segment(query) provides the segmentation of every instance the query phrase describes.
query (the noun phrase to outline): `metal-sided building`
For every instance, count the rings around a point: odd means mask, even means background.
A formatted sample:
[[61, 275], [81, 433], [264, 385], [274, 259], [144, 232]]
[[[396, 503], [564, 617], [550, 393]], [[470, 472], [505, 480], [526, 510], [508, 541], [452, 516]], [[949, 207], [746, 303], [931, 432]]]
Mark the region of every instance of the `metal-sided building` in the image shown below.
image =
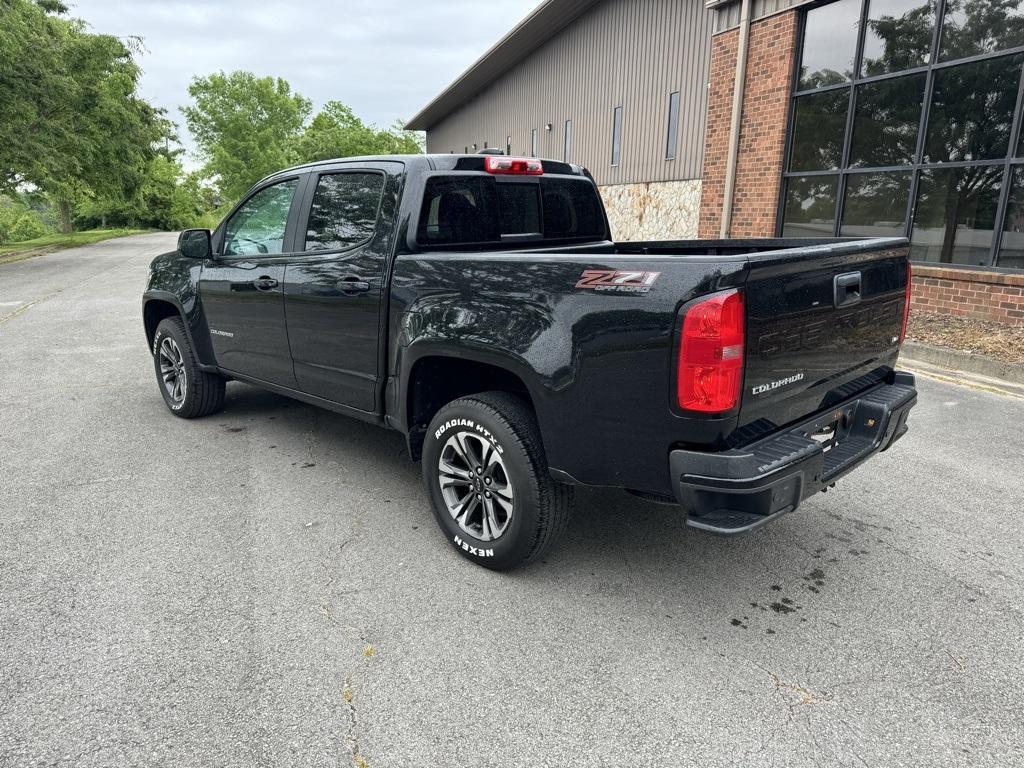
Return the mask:
[[790, 0], [546, 0], [407, 124], [426, 133], [429, 152], [471, 152], [493, 146], [515, 154], [565, 159], [587, 166], [600, 186], [617, 239], [838, 235], [907, 235], [914, 245], [916, 306], [1024, 325], [1024, 79], [1024, 0], [838, 0], [826, 3]]

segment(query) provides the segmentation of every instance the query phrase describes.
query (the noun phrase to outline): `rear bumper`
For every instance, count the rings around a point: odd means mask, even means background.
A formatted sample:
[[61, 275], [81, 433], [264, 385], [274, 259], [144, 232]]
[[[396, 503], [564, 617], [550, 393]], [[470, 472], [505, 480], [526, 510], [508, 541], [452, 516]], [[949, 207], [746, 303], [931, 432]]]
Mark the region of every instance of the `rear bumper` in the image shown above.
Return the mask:
[[[733, 534], [753, 530], [795, 509], [806, 498], [833, 485], [838, 479], [878, 452], [884, 451], [907, 432], [907, 418], [917, 399], [914, 377], [909, 373], [897, 372], [892, 384], [880, 385], [823, 413], [744, 448], [715, 453], [675, 450], [670, 453], [670, 468], [677, 499], [688, 512], [687, 525], [720, 534]], [[828, 451], [810, 435], [835, 424], [837, 439]]]

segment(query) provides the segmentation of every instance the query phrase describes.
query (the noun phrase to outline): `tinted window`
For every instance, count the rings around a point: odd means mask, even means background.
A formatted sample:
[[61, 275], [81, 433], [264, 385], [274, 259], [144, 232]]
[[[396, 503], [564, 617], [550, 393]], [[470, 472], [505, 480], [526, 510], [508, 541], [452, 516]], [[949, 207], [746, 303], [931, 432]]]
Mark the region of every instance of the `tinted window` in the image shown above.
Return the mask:
[[1011, 176], [1011, 185], [1001, 245], [996, 265], [1000, 267], [1024, 269], [1024, 167], [1015, 166]]
[[851, 166], [889, 166], [913, 162], [918, 137], [926, 74], [921, 74], [870, 83], [857, 88], [854, 122], [849, 161]]
[[565, 163], [572, 163], [572, 120], [566, 120], [564, 127], [564, 140], [563, 157]]
[[796, 100], [793, 127], [790, 169], [798, 171], [823, 170], [840, 167], [849, 99], [849, 89], [844, 88], [801, 97]]
[[282, 253], [288, 215], [297, 184], [296, 178], [263, 189], [252, 196], [234, 213], [225, 226], [224, 256], [276, 254]]
[[794, 177], [787, 180], [783, 228], [782, 235], [786, 237], [832, 237], [835, 219], [837, 176], [824, 176]]
[[320, 176], [314, 196], [305, 239], [305, 250], [340, 250], [366, 241], [373, 235], [385, 177], [377, 173], [341, 173]]
[[925, 147], [925, 162], [936, 162], [998, 158], [1006, 155], [1016, 100], [1022, 57], [1018, 55], [988, 60], [942, 69], [935, 72], [933, 96]]
[[531, 234], [538, 235], [542, 232], [540, 217], [540, 203], [539, 199], [540, 189], [538, 184], [519, 184], [504, 183], [495, 185], [498, 197], [499, 229], [500, 233], [522, 235]]
[[679, 102], [679, 92], [674, 92], [670, 95], [669, 108], [669, 119], [667, 136], [666, 159], [674, 159], [676, 156], [676, 150], [678, 138]]
[[910, 172], [889, 173], [859, 173], [846, 176], [846, 188], [840, 232], [840, 236], [853, 236], [876, 237], [904, 235], [911, 180]]
[[936, 13], [934, 3], [927, 0], [870, 0], [869, 4], [861, 71], [864, 76], [869, 76], [898, 71], [926, 65], [930, 58]]
[[944, 18], [940, 56], [940, 60], [952, 60], [974, 55], [1002, 50], [1024, 45], [1024, 4], [1019, 0], [947, 0]]
[[497, 181], [493, 176], [467, 175], [463, 177], [436, 177], [428, 180], [420, 216], [418, 240], [423, 245], [446, 245], [476, 243], [493, 243], [520, 238], [571, 239], [600, 240], [606, 237], [605, 226], [597, 190], [590, 181], [545, 177], [528, 181]]
[[622, 126], [622, 107], [616, 107], [613, 111], [612, 140], [612, 144], [611, 165], [616, 166], [620, 164], [621, 158]]
[[921, 173], [912, 234], [912, 259], [946, 263], [981, 265], [988, 264], [1001, 183], [1002, 166], [976, 166], [965, 168], [927, 170]]
[[543, 202], [543, 230], [545, 238], [567, 238], [602, 239], [606, 236], [603, 209], [595, 189], [591, 183], [585, 182], [551, 178], [541, 180], [541, 189]]
[[852, 77], [861, 7], [860, 0], [841, 0], [808, 11], [806, 15], [804, 39], [798, 89], [808, 89], [847, 81]]

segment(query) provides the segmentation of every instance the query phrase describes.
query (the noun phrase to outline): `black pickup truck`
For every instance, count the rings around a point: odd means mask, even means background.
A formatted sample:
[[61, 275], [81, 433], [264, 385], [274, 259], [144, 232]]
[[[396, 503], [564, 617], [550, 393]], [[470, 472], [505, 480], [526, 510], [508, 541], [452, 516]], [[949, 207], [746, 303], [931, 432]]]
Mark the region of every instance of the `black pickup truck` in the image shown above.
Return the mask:
[[613, 242], [597, 188], [583, 167], [553, 161], [490, 155], [358, 157], [283, 170], [257, 184], [216, 230], [183, 231], [176, 251], [155, 258], [144, 297], [144, 326], [162, 396], [173, 414], [190, 419], [222, 408], [227, 380], [238, 380], [397, 430], [406, 435], [410, 457], [419, 460], [436, 519], [449, 542], [470, 561], [494, 569], [508, 569], [543, 553], [564, 529], [575, 485], [617, 487], [654, 501], [678, 504], [692, 527], [720, 533], [745, 532], [783, 515], [904, 435], [917, 396], [912, 375], [894, 369], [906, 328], [910, 279], [906, 239]]

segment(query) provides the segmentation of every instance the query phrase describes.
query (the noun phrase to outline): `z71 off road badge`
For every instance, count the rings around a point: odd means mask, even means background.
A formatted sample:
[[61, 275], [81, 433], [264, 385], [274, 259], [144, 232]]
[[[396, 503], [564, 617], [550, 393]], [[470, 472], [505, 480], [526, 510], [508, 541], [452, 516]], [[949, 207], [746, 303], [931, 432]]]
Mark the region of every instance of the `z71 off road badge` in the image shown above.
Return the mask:
[[612, 270], [585, 270], [575, 287], [604, 291], [636, 293], [645, 293], [649, 292], [661, 273], [659, 272]]

